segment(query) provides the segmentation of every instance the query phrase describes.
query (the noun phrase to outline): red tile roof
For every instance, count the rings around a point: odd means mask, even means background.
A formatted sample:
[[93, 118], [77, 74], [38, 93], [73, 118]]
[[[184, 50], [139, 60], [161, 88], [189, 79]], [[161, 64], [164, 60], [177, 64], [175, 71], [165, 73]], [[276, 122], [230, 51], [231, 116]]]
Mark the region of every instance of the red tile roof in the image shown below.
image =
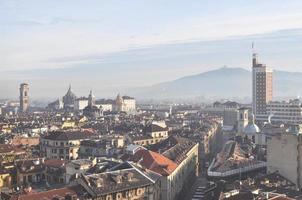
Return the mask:
[[60, 197], [64, 197], [67, 195], [76, 195], [77, 187], [79, 186], [75, 186], [73, 187], [66, 187], [58, 189], [49, 190], [47, 191], [34, 193], [34, 192], [26, 194], [16, 195], [11, 196], [10, 200], [47, 200], [51, 200], [55, 197], [60, 196]]
[[162, 155], [158, 153], [151, 151], [143, 149], [138, 151], [130, 158], [130, 161], [132, 161], [136, 162], [142, 166], [148, 169], [160, 174], [164, 176], [168, 176], [169, 175], [176, 169], [178, 165], [176, 163]]
[[45, 160], [44, 165], [48, 167], [60, 168], [61, 167], [65, 166], [68, 162], [67, 160], [53, 159], [47, 159], [49, 160]]

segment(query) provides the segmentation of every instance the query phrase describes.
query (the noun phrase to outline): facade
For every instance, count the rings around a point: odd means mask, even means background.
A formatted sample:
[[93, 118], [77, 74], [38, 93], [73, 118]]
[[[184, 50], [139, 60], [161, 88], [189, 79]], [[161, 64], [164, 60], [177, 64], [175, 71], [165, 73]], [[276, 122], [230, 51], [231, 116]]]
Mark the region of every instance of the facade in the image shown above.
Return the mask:
[[17, 185], [20, 186], [25, 186], [29, 184], [45, 182], [45, 172], [44, 159], [40, 159], [38, 158], [36, 159], [24, 160], [20, 160], [16, 161], [17, 177]]
[[233, 130], [236, 126], [238, 117], [238, 111], [239, 113], [238, 109], [229, 108], [229, 110], [227, 107], [225, 110], [224, 108], [223, 117], [223, 126], [224, 128], [228, 128]]
[[281, 133], [275, 136], [267, 138], [267, 172], [270, 173], [277, 171], [283, 176], [294, 183], [297, 189], [302, 189], [302, 134], [285, 133]]
[[162, 176], [160, 186], [161, 184], [161, 200], [167, 200], [182, 199], [181, 193], [182, 194], [186, 186], [190, 185], [190, 180], [194, 179], [195, 176], [198, 175], [198, 167], [199, 163], [198, 158], [198, 145], [190, 140], [184, 138], [176, 137], [171, 137], [157, 144], [150, 148], [154, 151], [143, 149], [141, 149], [135, 152], [134, 155], [130, 156], [129, 160], [132, 161], [145, 168], [161, 175]]
[[78, 156], [81, 141], [86, 140], [93, 136], [94, 135], [89, 132], [54, 132], [40, 138], [40, 141], [41, 153], [43, 153], [46, 158], [51, 159], [63, 159], [70, 160], [77, 159], [79, 155]]
[[90, 157], [94, 157], [111, 156], [116, 153], [117, 153], [118, 149], [120, 149], [124, 147], [124, 137], [122, 136], [106, 136], [99, 139], [91, 140], [85, 140], [81, 142], [80, 150], [79, 151], [80, 157], [85, 158]]
[[84, 109], [84, 108], [88, 106], [88, 98], [84, 97], [80, 97], [82, 98], [77, 98], [75, 101], [74, 106], [74, 110], [76, 111], [80, 111]]
[[46, 182], [51, 185], [52, 184], [62, 184], [66, 183], [66, 165], [68, 162], [68, 161], [60, 159], [49, 159], [44, 161], [45, 168], [45, 172]]
[[115, 103], [115, 101], [114, 100], [106, 99], [99, 99], [101, 100], [96, 100], [95, 104], [97, 107], [102, 109], [104, 113], [105, 112], [111, 112], [113, 111], [113, 107]]
[[115, 109], [118, 113], [119, 112], [134, 113], [136, 110], [136, 100], [134, 98], [127, 96], [123, 96], [123, 97], [118, 94], [117, 99], [116, 97]]
[[302, 123], [302, 104], [300, 100], [299, 99], [296, 99], [292, 100], [279, 102], [275, 101], [272, 101], [267, 104], [267, 112], [271, 117], [270, 116], [271, 121], [276, 122], [288, 123], [293, 124], [298, 124]]
[[153, 124], [146, 126], [146, 127], [143, 134], [137, 134], [131, 135], [129, 136], [130, 142], [136, 145], [146, 146], [155, 144], [160, 142], [168, 138], [168, 127], [155, 124]]
[[20, 86], [20, 112], [27, 112], [29, 107], [29, 85], [26, 83], [22, 83]]
[[252, 84], [253, 90], [252, 88], [253, 95], [252, 93], [253, 103], [252, 110], [257, 120], [261, 120], [264, 116], [265, 120], [267, 117], [266, 107], [268, 102], [272, 101], [273, 97], [273, 71], [265, 65], [258, 62], [257, 58], [257, 54], [253, 54], [252, 79]]

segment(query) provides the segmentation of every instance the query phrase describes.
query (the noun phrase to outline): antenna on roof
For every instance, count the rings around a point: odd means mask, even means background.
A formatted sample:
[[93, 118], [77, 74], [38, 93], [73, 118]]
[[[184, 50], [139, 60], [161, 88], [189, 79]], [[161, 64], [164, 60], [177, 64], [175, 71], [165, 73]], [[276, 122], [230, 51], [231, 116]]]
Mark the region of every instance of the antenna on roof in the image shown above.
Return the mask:
[[254, 40], [252, 43], [252, 53], [254, 54], [255, 53], [254, 46]]

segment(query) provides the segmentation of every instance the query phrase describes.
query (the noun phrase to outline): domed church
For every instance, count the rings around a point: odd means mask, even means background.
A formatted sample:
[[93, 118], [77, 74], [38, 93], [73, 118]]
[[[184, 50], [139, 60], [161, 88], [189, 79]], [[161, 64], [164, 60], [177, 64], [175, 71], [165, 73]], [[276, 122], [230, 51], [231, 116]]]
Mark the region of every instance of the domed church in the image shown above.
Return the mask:
[[63, 98], [64, 109], [73, 109], [74, 105], [74, 103], [77, 97], [76, 96], [72, 91], [71, 89], [71, 85], [70, 85], [68, 90], [64, 97]]

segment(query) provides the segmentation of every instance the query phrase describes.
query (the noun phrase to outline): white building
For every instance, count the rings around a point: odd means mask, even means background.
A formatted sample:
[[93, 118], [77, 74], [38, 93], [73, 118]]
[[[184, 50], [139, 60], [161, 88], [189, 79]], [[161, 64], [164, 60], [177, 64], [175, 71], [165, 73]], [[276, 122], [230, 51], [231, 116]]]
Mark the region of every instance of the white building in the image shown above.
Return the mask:
[[118, 95], [116, 99], [115, 110], [119, 112], [133, 113], [136, 112], [136, 101], [133, 97], [125, 96], [121, 97], [118, 93]]
[[74, 108], [76, 111], [80, 111], [84, 109], [84, 108], [88, 106], [88, 98], [84, 97], [80, 97], [82, 98], [77, 98], [74, 103]]
[[101, 100], [97, 100], [95, 104], [96, 107], [97, 105], [97, 107], [102, 109], [103, 112], [109, 112], [113, 111], [113, 105], [116, 103], [112, 100], [108, 99], [99, 99]]
[[302, 123], [302, 104], [300, 100], [298, 99], [293, 99], [295, 100], [283, 101], [281, 102], [277, 101], [273, 101], [268, 103], [266, 108], [269, 115], [271, 115], [271, 121], [275, 122], [290, 123], [294, 124], [298, 124]]

